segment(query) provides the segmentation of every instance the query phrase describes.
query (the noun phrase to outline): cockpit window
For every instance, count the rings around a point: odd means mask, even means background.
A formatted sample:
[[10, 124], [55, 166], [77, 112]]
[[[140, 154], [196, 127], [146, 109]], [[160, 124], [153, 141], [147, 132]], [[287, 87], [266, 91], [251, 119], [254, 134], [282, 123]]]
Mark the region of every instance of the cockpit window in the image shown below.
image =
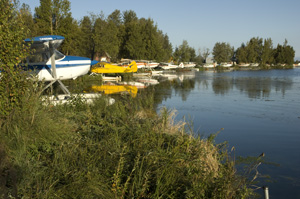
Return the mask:
[[49, 57], [47, 53], [43, 52], [37, 52], [39, 53], [35, 53], [29, 57], [29, 62], [32, 63], [36, 63], [47, 62], [49, 59]]
[[[30, 57], [29, 55], [29, 63], [46, 63], [50, 58], [50, 52], [48, 48], [33, 48], [34, 52]], [[63, 58], [65, 56], [62, 53], [56, 50], [54, 50], [55, 61]]]
[[55, 60], [58, 60], [63, 58], [64, 56], [62, 53], [57, 50], [54, 51], [55, 56]]

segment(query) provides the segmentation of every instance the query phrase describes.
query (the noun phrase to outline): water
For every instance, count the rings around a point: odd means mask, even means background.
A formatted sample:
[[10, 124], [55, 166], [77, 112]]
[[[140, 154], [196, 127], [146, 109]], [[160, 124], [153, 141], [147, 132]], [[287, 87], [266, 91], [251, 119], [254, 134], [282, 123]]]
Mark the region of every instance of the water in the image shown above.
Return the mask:
[[[158, 108], [165, 106], [170, 109], [176, 109], [178, 114], [176, 119], [181, 120], [184, 118], [189, 121], [193, 120], [194, 131], [204, 136], [221, 131], [216, 138], [216, 143], [228, 142], [229, 150], [234, 147], [234, 155], [246, 157], [250, 156], [257, 157], [264, 152], [266, 162], [258, 167], [258, 171], [264, 175], [269, 175], [270, 179], [264, 178], [260, 178], [259, 186], [269, 186], [270, 199], [293, 198], [300, 198], [300, 76], [300, 68], [288, 70], [242, 71], [222, 72], [218, 73], [210, 71], [200, 72], [195, 71], [178, 73], [174, 72], [166, 73], [153, 77], [138, 77], [134, 80], [142, 84], [148, 85], [152, 83], [151, 91], [155, 91], [155, 98]], [[140, 92], [136, 93], [129, 87], [119, 83], [111, 82], [110, 93], [129, 93], [134, 97], [138, 97]], [[82, 84], [86, 86], [92, 84], [99, 84], [99, 82], [86, 82]], [[257, 192], [263, 195], [263, 190], [259, 189]]]
[[[271, 162], [276, 164], [264, 164], [259, 167], [259, 172], [265, 175], [270, 175], [270, 180], [261, 180], [261, 185], [269, 186], [270, 199], [283, 198], [300, 198], [300, 81], [300, 68], [288, 70], [246, 71], [235, 71], [219, 73], [211, 72], [205, 72], [183, 73], [169, 85], [165, 83], [168, 86], [156, 86], [156, 90], [157, 94], [160, 99], [159, 107], [165, 106], [170, 109], [176, 109], [178, 114], [176, 119], [180, 120], [185, 117], [187, 121], [190, 118], [193, 122], [195, 132], [206, 135], [220, 131], [215, 141], [218, 143], [228, 141], [230, 148], [234, 146], [236, 156], [258, 156], [262, 153], [265, 153], [265, 158], [267, 162]], [[263, 194], [263, 190], [258, 190], [259, 194]]]

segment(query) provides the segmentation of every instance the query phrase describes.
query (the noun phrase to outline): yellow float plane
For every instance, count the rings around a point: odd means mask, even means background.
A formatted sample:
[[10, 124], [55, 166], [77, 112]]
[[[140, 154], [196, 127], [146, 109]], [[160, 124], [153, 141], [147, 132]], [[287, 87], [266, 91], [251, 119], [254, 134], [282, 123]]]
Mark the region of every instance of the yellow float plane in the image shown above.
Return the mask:
[[99, 73], [103, 74], [112, 73], [130, 73], [137, 72], [137, 65], [135, 61], [132, 61], [127, 67], [123, 67], [121, 66], [115, 65], [105, 62], [100, 62], [92, 67], [91, 72], [94, 73]]

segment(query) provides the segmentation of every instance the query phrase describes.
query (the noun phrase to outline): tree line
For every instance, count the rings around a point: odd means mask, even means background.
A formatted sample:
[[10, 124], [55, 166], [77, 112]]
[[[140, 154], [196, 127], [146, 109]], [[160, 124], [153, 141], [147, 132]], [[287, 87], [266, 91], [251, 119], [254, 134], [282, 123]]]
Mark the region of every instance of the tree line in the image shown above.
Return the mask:
[[271, 65], [292, 65], [294, 62], [295, 52], [293, 48], [289, 45], [287, 40], [284, 41], [283, 45], [278, 44], [276, 48], [273, 47], [273, 42], [271, 38], [264, 39], [257, 37], [252, 37], [246, 44], [242, 43], [240, 47], [236, 51], [229, 43], [221, 42], [217, 42], [214, 47], [212, 53], [215, 59], [218, 63], [225, 62], [235, 61], [237, 63], [256, 63], [262, 66]]
[[99, 15], [93, 14], [84, 17], [78, 21], [73, 18], [71, 12], [71, 4], [69, 0], [40, 0], [40, 6], [35, 8], [34, 15], [31, 14], [30, 8], [26, 3], [19, 7], [20, 15], [26, 26], [31, 31], [25, 36], [29, 37], [53, 34], [65, 36], [65, 41], [61, 47], [61, 51], [68, 56], [69, 54], [88, 57], [92, 59], [105, 55], [109, 55], [112, 61], [117, 61], [122, 58], [156, 60], [156, 61], [195, 62], [202, 64], [210, 54], [217, 63], [234, 61], [238, 63], [258, 63], [261, 65], [279, 65], [283, 64], [292, 65], [294, 61], [295, 52], [293, 48], [285, 41], [283, 45], [278, 44], [276, 48], [273, 47], [273, 42], [271, 38], [264, 39], [257, 37], [251, 38], [246, 44], [242, 43], [240, 47], [235, 50], [229, 43], [223, 42], [217, 42], [211, 52], [208, 48], [198, 49], [197, 54], [195, 49], [189, 46], [188, 42], [184, 39], [181, 45], [175, 47], [174, 51], [171, 43], [167, 34], [162, 32], [151, 18], [138, 18], [136, 13], [131, 10], [124, 11], [116, 10], [107, 16], [101, 11]]
[[102, 11], [99, 15], [93, 14], [85, 16], [79, 21], [75, 20], [72, 16], [70, 10], [70, 0], [40, 0], [40, 6], [35, 8], [34, 16], [32, 16], [29, 5], [23, 4], [20, 8], [20, 12], [23, 19], [26, 23], [27, 28], [30, 30], [30, 34], [25, 36], [30, 37], [41, 35], [61, 35], [65, 37], [65, 41], [61, 47], [61, 51], [66, 54], [78, 55], [93, 58], [105, 55], [109, 55], [113, 61], [123, 58], [157, 60], [157, 61], [168, 60], [172, 55], [172, 47], [168, 35], [159, 30], [153, 19], [138, 18], [135, 12], [131, 10], [125, 11], [115, 10], [106, 17]]

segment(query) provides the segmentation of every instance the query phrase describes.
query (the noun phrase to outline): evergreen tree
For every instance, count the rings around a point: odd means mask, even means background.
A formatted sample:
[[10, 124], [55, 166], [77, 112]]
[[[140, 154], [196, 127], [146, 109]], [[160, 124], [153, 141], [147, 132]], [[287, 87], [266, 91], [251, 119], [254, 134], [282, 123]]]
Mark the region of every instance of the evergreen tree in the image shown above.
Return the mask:
[[[131, 10], [127, 11], [124, 11], [123, 14], [123, 24], [124, 26], [122, 32], [122, 39], [120, 48], [120, 52], [119, 57], [124, 58], [130, 58], [130, 50], [132, 50], [132, 44], [128, 44], [129, 42], [130, 36], [135, 32], [138, 19], [135, 12]], [[131, 39], [134, 38], [133, 36]]]
[[293, 48], [294, 47], [290, 47], [292, 46], [288, 45], [287, 46], [288, 42], [286, 38], [283, 46], [284, 48], [284, 63], [288, 65], [292, 65], [294, 62], [295, 52]]
[[52, 0], [40, 0], [40, 6], [35, 8], [35, 12], [34, 19], [36, 23], [37, 29], [37, 34], [40, 35], [47, 35], [51, 34], [52, 35], [54, 33], [53, 28], [53, 4]]
[[263, 47], [263, 40], [264, 39], [256, 37], [258, 38], [252, 37], [254, 38], [251, 38], [247, 45], [247, 62], [250, 63], [259, 63], [261, 62], [261, 58]]
[[96, 54], [93, 56], [97, 57], [102, 56], [106, 51], [107, 41], [104, 39], [108, 39], [104, 37], [106, 37], [106, 31], [107, 23], [104, 18], [104, 14], [102, 12], [101, 15], [96, 18], [94, 25], [94, 30], [93, 39], [95, 46], [94, 53]]
[[114, 24], [119, 28], [122, 24], [122, 18], [120, 10], [116, 10], [114, 11], [108, 16], [107, 20], [112, 22]]
[[278, 44], [276, 49], [274, 49], [274, 60], [276, 65], [281, 64], [285, 63], [284, 62], [284, 58], [285, 60], [284, 55], [284, 49], [282, 45]]
[[272, 64], [274, 59], [273, 52], [273, 43], [271, 38], [267, 38], [269, 39], [265, 39], [264, 42], [261, 58], [261, 62], [260, 64], [264, 66], [264, 65], [268, 64]]
[[112, 47], [110, 51], [107, 52], [111, 54], [110, 55], [113, 61], [116, 61], [119, 57], [120, 59], [119, 53], [120, 55], [120, 51], [122, 40], [122, 36], [124, 32], [124, 26], [122, 22], [122, 18], [120, 10], [115, 10], [109, 15], [107, 19], [109, 26], [112, 30], [110, 31], [113, 31], [112, 36], [114, 38], [110, 39], [113, 40], [112, 43]]
[[212, 55], [213, 53], [214, 59], [218, 62], [216, 63], [226, 62], [230, 62], [232, 57], [233, 57], [234, 51], [233, 47], [231, 47], [229, 43], [221, 42], [223, 43], [217, 42], [214, 47]]
[[175, 49], [174, 54], [174, 59], [178, 61], [176, 62], [187, 62], [194, 61], [196, 56], [195, 49], [194, 49], [187, 44], [189, 43], [185, 40], [183, 40], [182, 44], [178, 47]]
[[67, 0], [40, 0], [40, 6], [35, 8], [35, 13], [34, 20], [36, 21], [37, 29], [37, 33], [40, 35], [47, 35], [49, 34], [54, 35], [52, 34], [64, 35], [67, 31], [71, 31], [69, 26], [68, 25], [73, 21], [70, 10], [70, 2]]
[[71, 17], [72, 16], [67, 16], [67, 17], [63, 19], [60, 23], [61, 28], [59, 29], [57, 34], [59, 35], [63, 35], [65, 38], [65, 40], [61, 46], [61, 50], [64, 54], [69, 55], [80, 55], [81, 53], [80, 46], [82, 42], [80, 36], [81, 34], [79, 26], [77, 23], [78, 22]]
[[69, 28], [68, 24], [72, 24], [73, 22], [73, 18], [72, 18], [70, 10], [71, 10], [69, 0], [51, 0], [53, 1], [52, 6], [53, 4], [52, 12], [52, 16], [53, 30], [54, 28], [53, 34], [63, 35], [63, 33], [66, 33]]
[[163, 32], [161, 31], [159, 31], [160, 38], [162, 45], [162, 53], [156, 58], [158, 62], [159, 61], [165, 61], [170, 59], [172, 55], [173, 49], [172, 45], [169, 40], [169, 38], [167, 34], [163, 34]]
[[144, 36], [144, 40], [146, 44], [145, 60], [146, 59], [153, 60], [157, 59], [161, 59], [161, 55], [163, 46], [161, 42], [160, 44], [160, 37], [157, 26], [155, 24], [154, 26], [154, 21], [152, 19], [148, 18], [149, 19], [145, 20]]
[[94, 48], [93, 31], [93, 26], [92, 21], [89, 16], [84, 16], [80, 24], [80, 49], [81, 55], [93, 59], [94, 55]]
[[242, 42], [241, 47], [238, 48], [236, 52], [236, 56], [238, 63], [246, 63], [248, 62], [247, 57], [247, 51], [246, 47], [244, 43], [243, 44]]
[[274, 49], [274, 56], [275, 64], [277, 65], [284, 64], [291, 65], [295, 62], [294, 61], [295, 52], [292, 46], [287, 45], [287, 41], [286, 39], [283, 45], [278, 44], [276, 49]]
[[120, 44], [121, 43], [120, 39], [120, 35], [119, 28], [121, 24], [116, 19], [109, 16], [107, 20], [106, 26], [105, 28], [106, 30], [104, 35], [103, 36], [103, 40], [105, 40], [105, 52], [109, 54], [112, 58], [113, 60], [117, 60], [119, 52]]

